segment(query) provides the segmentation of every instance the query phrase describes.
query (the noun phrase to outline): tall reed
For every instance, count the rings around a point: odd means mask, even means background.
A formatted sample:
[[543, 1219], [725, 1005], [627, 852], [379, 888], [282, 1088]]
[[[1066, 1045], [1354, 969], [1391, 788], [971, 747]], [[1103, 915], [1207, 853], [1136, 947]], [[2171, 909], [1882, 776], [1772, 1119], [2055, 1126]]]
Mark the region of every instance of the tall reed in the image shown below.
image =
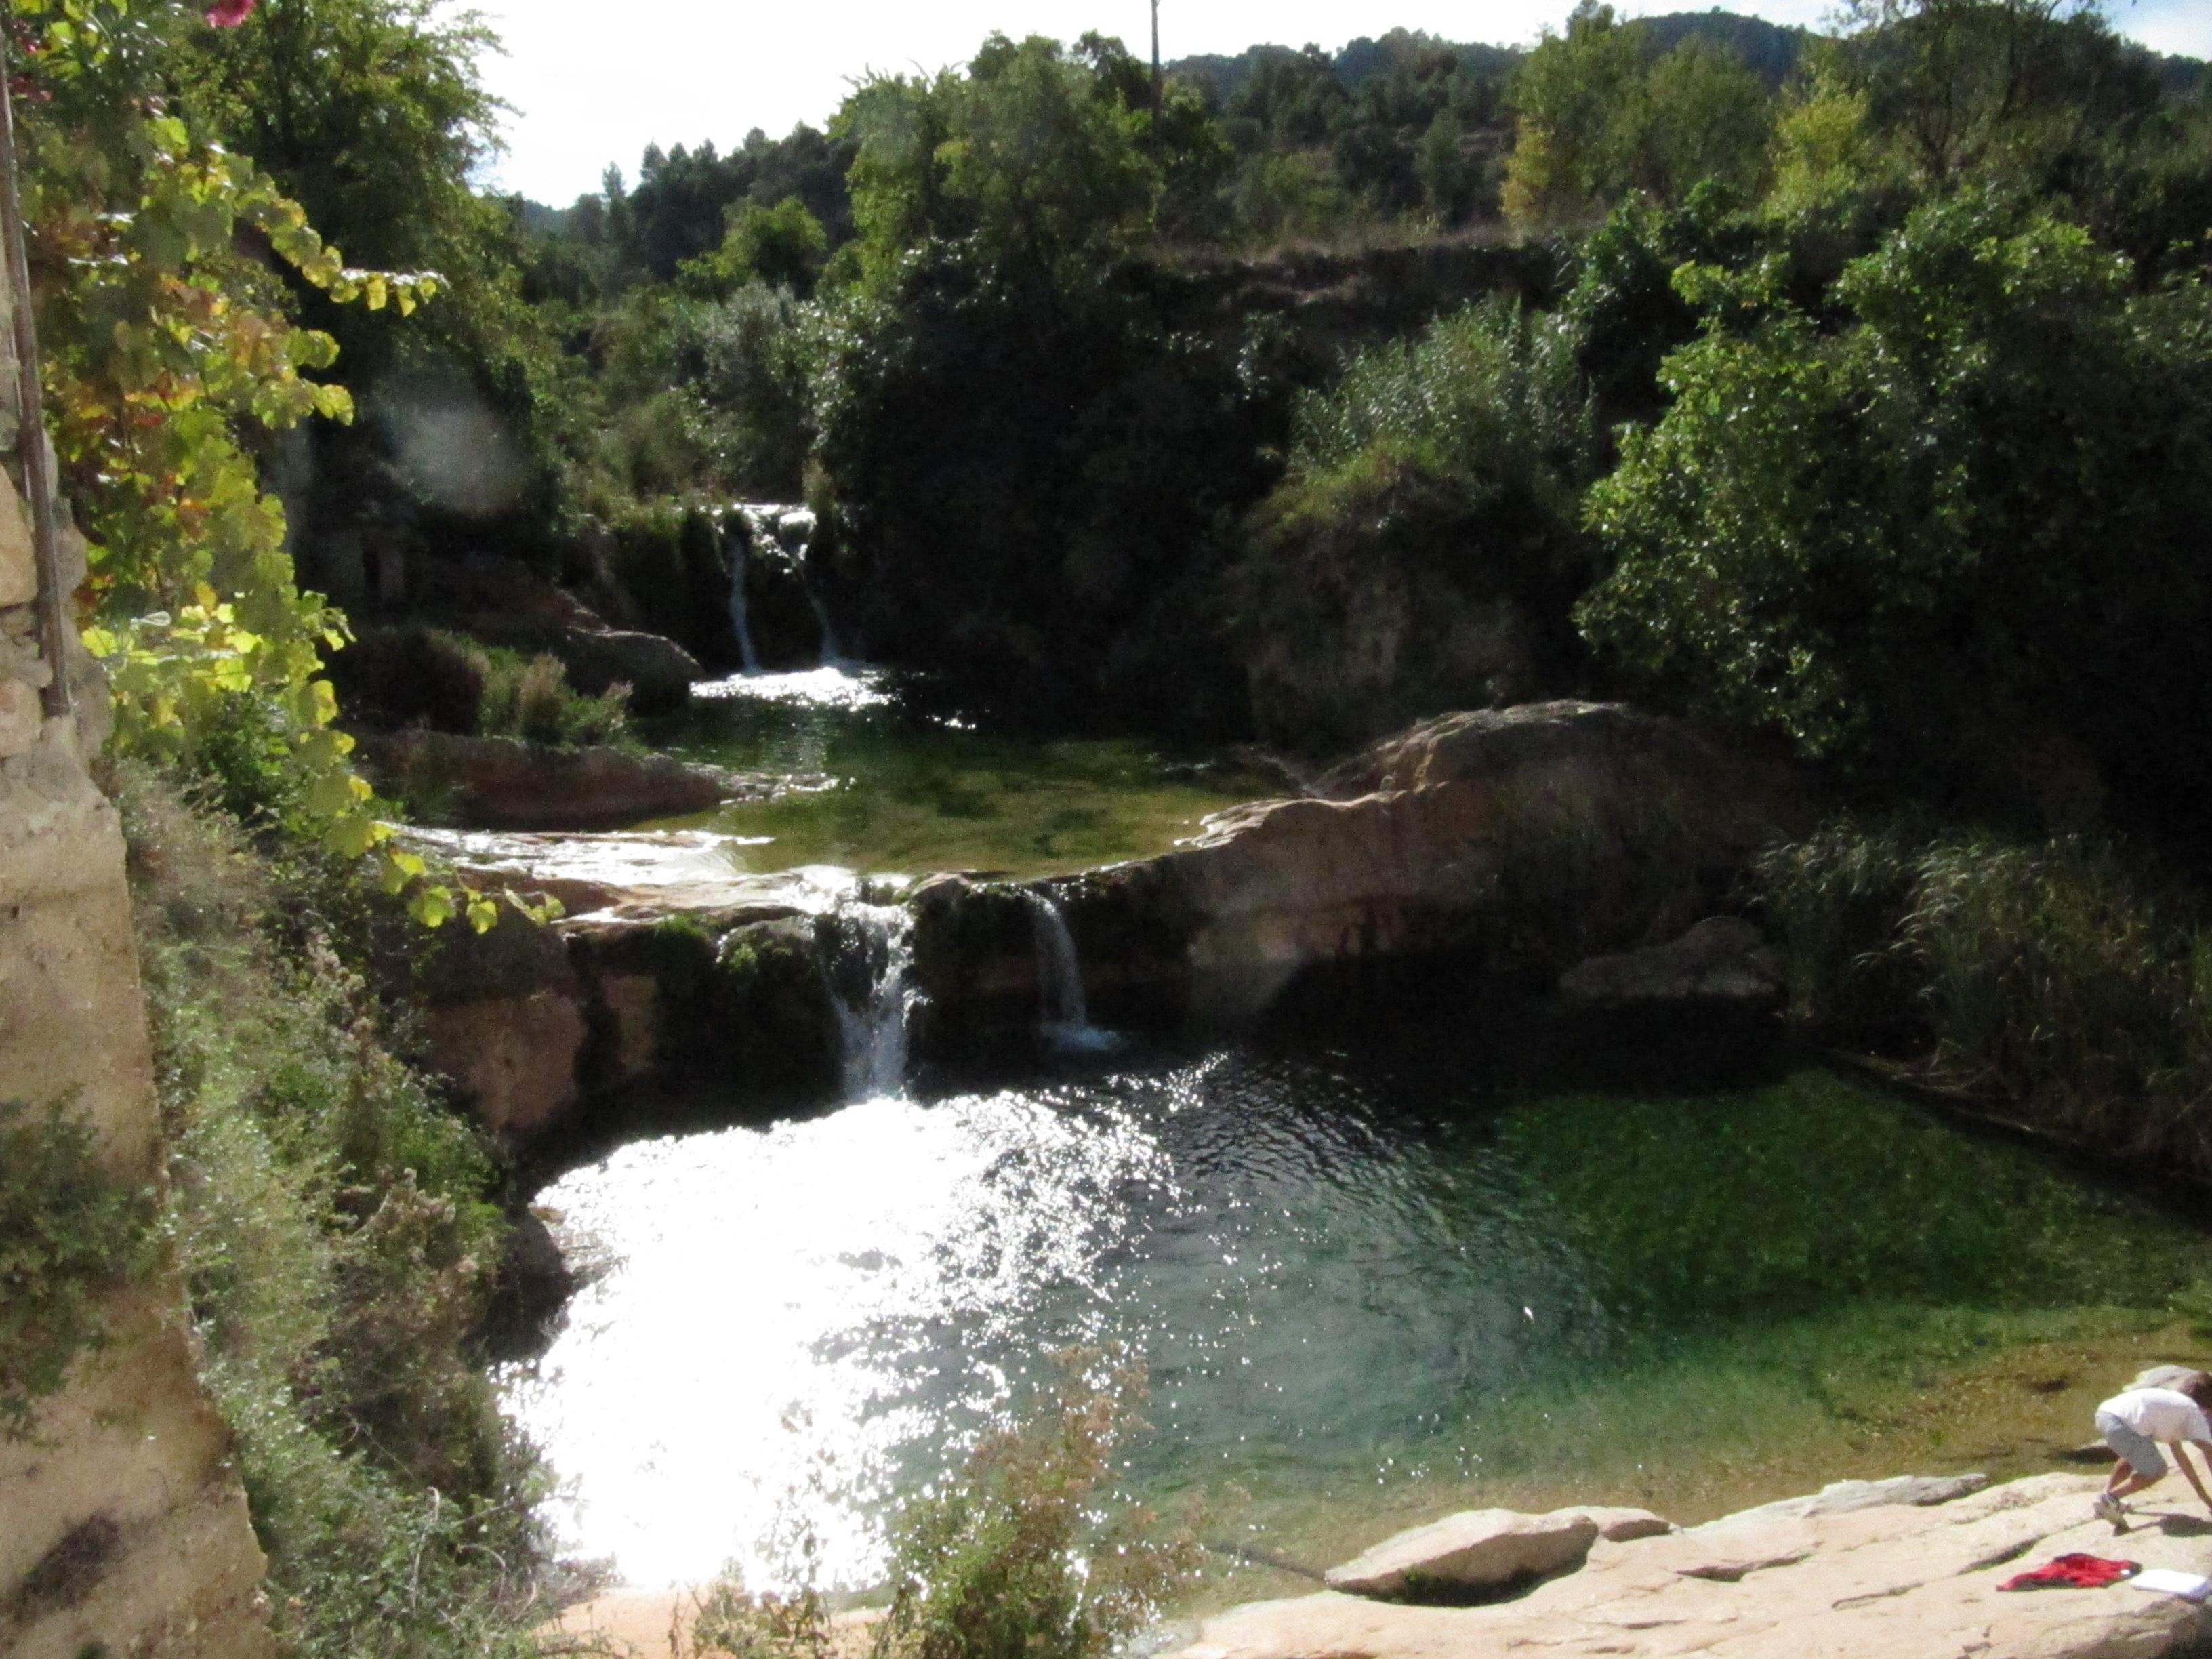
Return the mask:
[[1980, 833], [1923, 836], [1842, 823], [1766, 854], [1757, 871], [1762, 895], [1792, 975], [1791, 1015], [1802, 1029], [1823, 1039], [1909, 1055], [1929, 1079], [2000, 1098], [2045, 1127], [2127, 1156], [2167, 1158], [2191, 1174], [2212, 1178], [2212, 932], [2202, 899], [2153, 860], [2114, 842], [2072, 836], [2033, 843]]

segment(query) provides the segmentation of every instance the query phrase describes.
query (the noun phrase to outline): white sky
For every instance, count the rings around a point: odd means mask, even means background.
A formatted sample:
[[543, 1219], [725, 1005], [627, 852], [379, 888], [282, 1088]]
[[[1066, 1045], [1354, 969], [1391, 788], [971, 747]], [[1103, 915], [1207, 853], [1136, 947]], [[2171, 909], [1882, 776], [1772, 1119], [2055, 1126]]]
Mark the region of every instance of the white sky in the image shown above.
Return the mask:
[[[477, 8], [504, 39], [507, 52], [483, 65], [490, 88], [514, 108], [505, 126], [509, 148], [489, 182], [557, 206], [595, 188], [610, 161], [633, 180], [647, 143], [733, 146], [754, 126], [778, 137], [802, 120], [821, 126], [841, 102], [849, 82], [870, 69], [895, 71], [962, 63], [992, 30], [1071, 40], [1091, 28], [1121, 36], [1140, 57], [1149, 52], [1148, 0], [910, 0], [900, 5], [849, 0], [787, 0], [769, 4], [708, 0], [477, 0]], [[1260, 41], [1338, 49], [1349, 40], [1404, 26], [1458, 41], [1523, 44], [1562, 21], [1571, 0], [1389, 0], [1382, 4], [1328, 0], [1161, 0], [1163, 57], [1237, 52]], [[2212, 58], [2212, 0], [2114, 0], [2109, 15], [2118, 30], [2164, 51]], [[1787, 23], [1819, 24], [1835, 9], [1830, 0], [1741, 0], [1732, 7]], [[1632, 14], [1692, 9], [1696, 0], [1629, 0], [1617, 9]]]

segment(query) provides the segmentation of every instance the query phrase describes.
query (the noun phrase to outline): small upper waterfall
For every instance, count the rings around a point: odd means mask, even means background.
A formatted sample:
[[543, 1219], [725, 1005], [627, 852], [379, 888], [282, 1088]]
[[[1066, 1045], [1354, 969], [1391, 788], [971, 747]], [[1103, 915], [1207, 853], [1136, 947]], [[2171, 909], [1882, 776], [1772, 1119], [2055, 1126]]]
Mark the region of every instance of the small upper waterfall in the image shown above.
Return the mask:
[[1077, 949], [1060, 907], [1049, 894], [1033, 889], [1023, 889], [1023, 896], [1030, 910], [1036, 941], [1042, 1031], [1049, 1046], [1065, 1051], [1095, 1052], [1115, 1047], [1119, 1040], [1114, 1033], [1094, 1027], [1090, 1021]]
[[726, 535], [730, 551], [731, 580], [728, 604], [729, 615], [741, 653], [743, 672], [750, 676], [760, 673], [761, 665], [749, 626], [746, 582], [752, 538], [755, 532], [754, 523], [746, 508], [738, 507], [737, 526]]
[[848, 1101], [896, 1096], [902, 1092], [907, 1072], [908, 1019], [918, 994], [912, 982], [912, 917], [904, 906], [896, 904], [848, 904], [836, 913], [839, 927], [838, 960], [832, 964], [833, 1000], [843, 1049], [843, 1094]]
[[[823, 667], [841, 666], [845, 660], [823, 599], [809, 575], [807, 554], [817, 523], [814, 512], [801, 505], [738, 501], [731, 509], [743, 526], [742, 538], [733, 535], [730, 611], [748, 675], [762, 671], [750, 626], [747, 586], [749, 579], [774, 582], [783, 598], [779, 615], [787, 617], [793, 586], [804, 594], [819, 632], [818, 662]], [[773, 623], [763, 615], [763, 626], [772, 629], [771, 648], [781, 653], [788, 649], [778, 628], [788, 628], [788, 622]]]

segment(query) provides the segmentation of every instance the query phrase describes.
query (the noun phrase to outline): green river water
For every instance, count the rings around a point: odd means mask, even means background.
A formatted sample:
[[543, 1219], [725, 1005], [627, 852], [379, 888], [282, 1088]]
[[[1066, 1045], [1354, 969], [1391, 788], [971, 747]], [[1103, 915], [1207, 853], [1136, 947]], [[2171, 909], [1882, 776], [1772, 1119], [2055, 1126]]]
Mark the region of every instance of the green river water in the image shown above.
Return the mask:
[[[770, 1580], [762, 1540], [804, 1508], [833, 1580], [870, 1583], [883, 1504], [929, 1480], [1067, 1345], [1127, 1342], [1150, 1368], [1153, 1425], [1127, 1476], [1151, 1499], [1241, 1493], [1206, 1524], [1219, 1553], [1205, 1601], [1281, 1593], [1391, 1530], [1469, 1505], [1644, 1502], [1687, 1522], [1849, 1475], [2040, 1469], [2091, 1434], [2090, 1407], [2144, 1363], [2212, 1354], [2202, 1218], [2025, 1147], [1966, 1132], [1881, 1091], [1801, 1065], [1698, 1090], [1630, 1071], [1597, 1091], [1516, 1062], [1511, 1036], [1471, 1006], [1465, 1020], [1096, 1051], [976, 1092], [886, 1091], [805, 1119], [640, 1142], [561, 1177], [538, 1197], [595, 1273], [544, 1361], [510, 1379], [510, 1398], [571, 1486], [568, 1540], [639, 1584], [699, 1581], [733, 1559]], [[1035, 866], [1149, 850], [1190, 813], [1237, 790], [1178, 782], [1155, 757], [1119, 773], [1109, 746], [985, 763], [1019, 747], [953, 728], [903, 756], [890, 737], [753, 709], [694, 750], [848, 780], [816, 798], [726, 813], [764, 860], [890, 869]], [[909, 765], [943, 787], [884, 799]], [[945, 780], [986, 775], [979, 802]]]

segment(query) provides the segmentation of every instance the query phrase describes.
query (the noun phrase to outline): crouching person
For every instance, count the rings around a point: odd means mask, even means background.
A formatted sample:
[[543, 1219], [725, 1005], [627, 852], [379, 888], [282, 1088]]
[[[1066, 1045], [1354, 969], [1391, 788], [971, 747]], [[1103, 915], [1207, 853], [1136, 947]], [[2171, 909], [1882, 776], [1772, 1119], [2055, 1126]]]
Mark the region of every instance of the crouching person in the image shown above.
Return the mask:
[[2094, 1417], [2097, 1429], [2118, 1457], [2104, 1492], [2095, 1499], [2095, 1513], [2123, 1531], [2128, 1527], [2122, 1499], [2154, 1484], [2166, 1473], [2160, 1442], [2172, 1447], [2183, 1474], [2199, 1498], [2212, 1511], [2212, 1496], [2200, 1480], [2184, 1446], [2196, 1443], [2212, 1466], [2212, 1420], [2208, 1420], [2205, 1407], [2212, 1404], [2212, 1379], [2199, 1372], [2184, 1382], [2181, 1389], [2135, 1386], [2100, 1404]]

